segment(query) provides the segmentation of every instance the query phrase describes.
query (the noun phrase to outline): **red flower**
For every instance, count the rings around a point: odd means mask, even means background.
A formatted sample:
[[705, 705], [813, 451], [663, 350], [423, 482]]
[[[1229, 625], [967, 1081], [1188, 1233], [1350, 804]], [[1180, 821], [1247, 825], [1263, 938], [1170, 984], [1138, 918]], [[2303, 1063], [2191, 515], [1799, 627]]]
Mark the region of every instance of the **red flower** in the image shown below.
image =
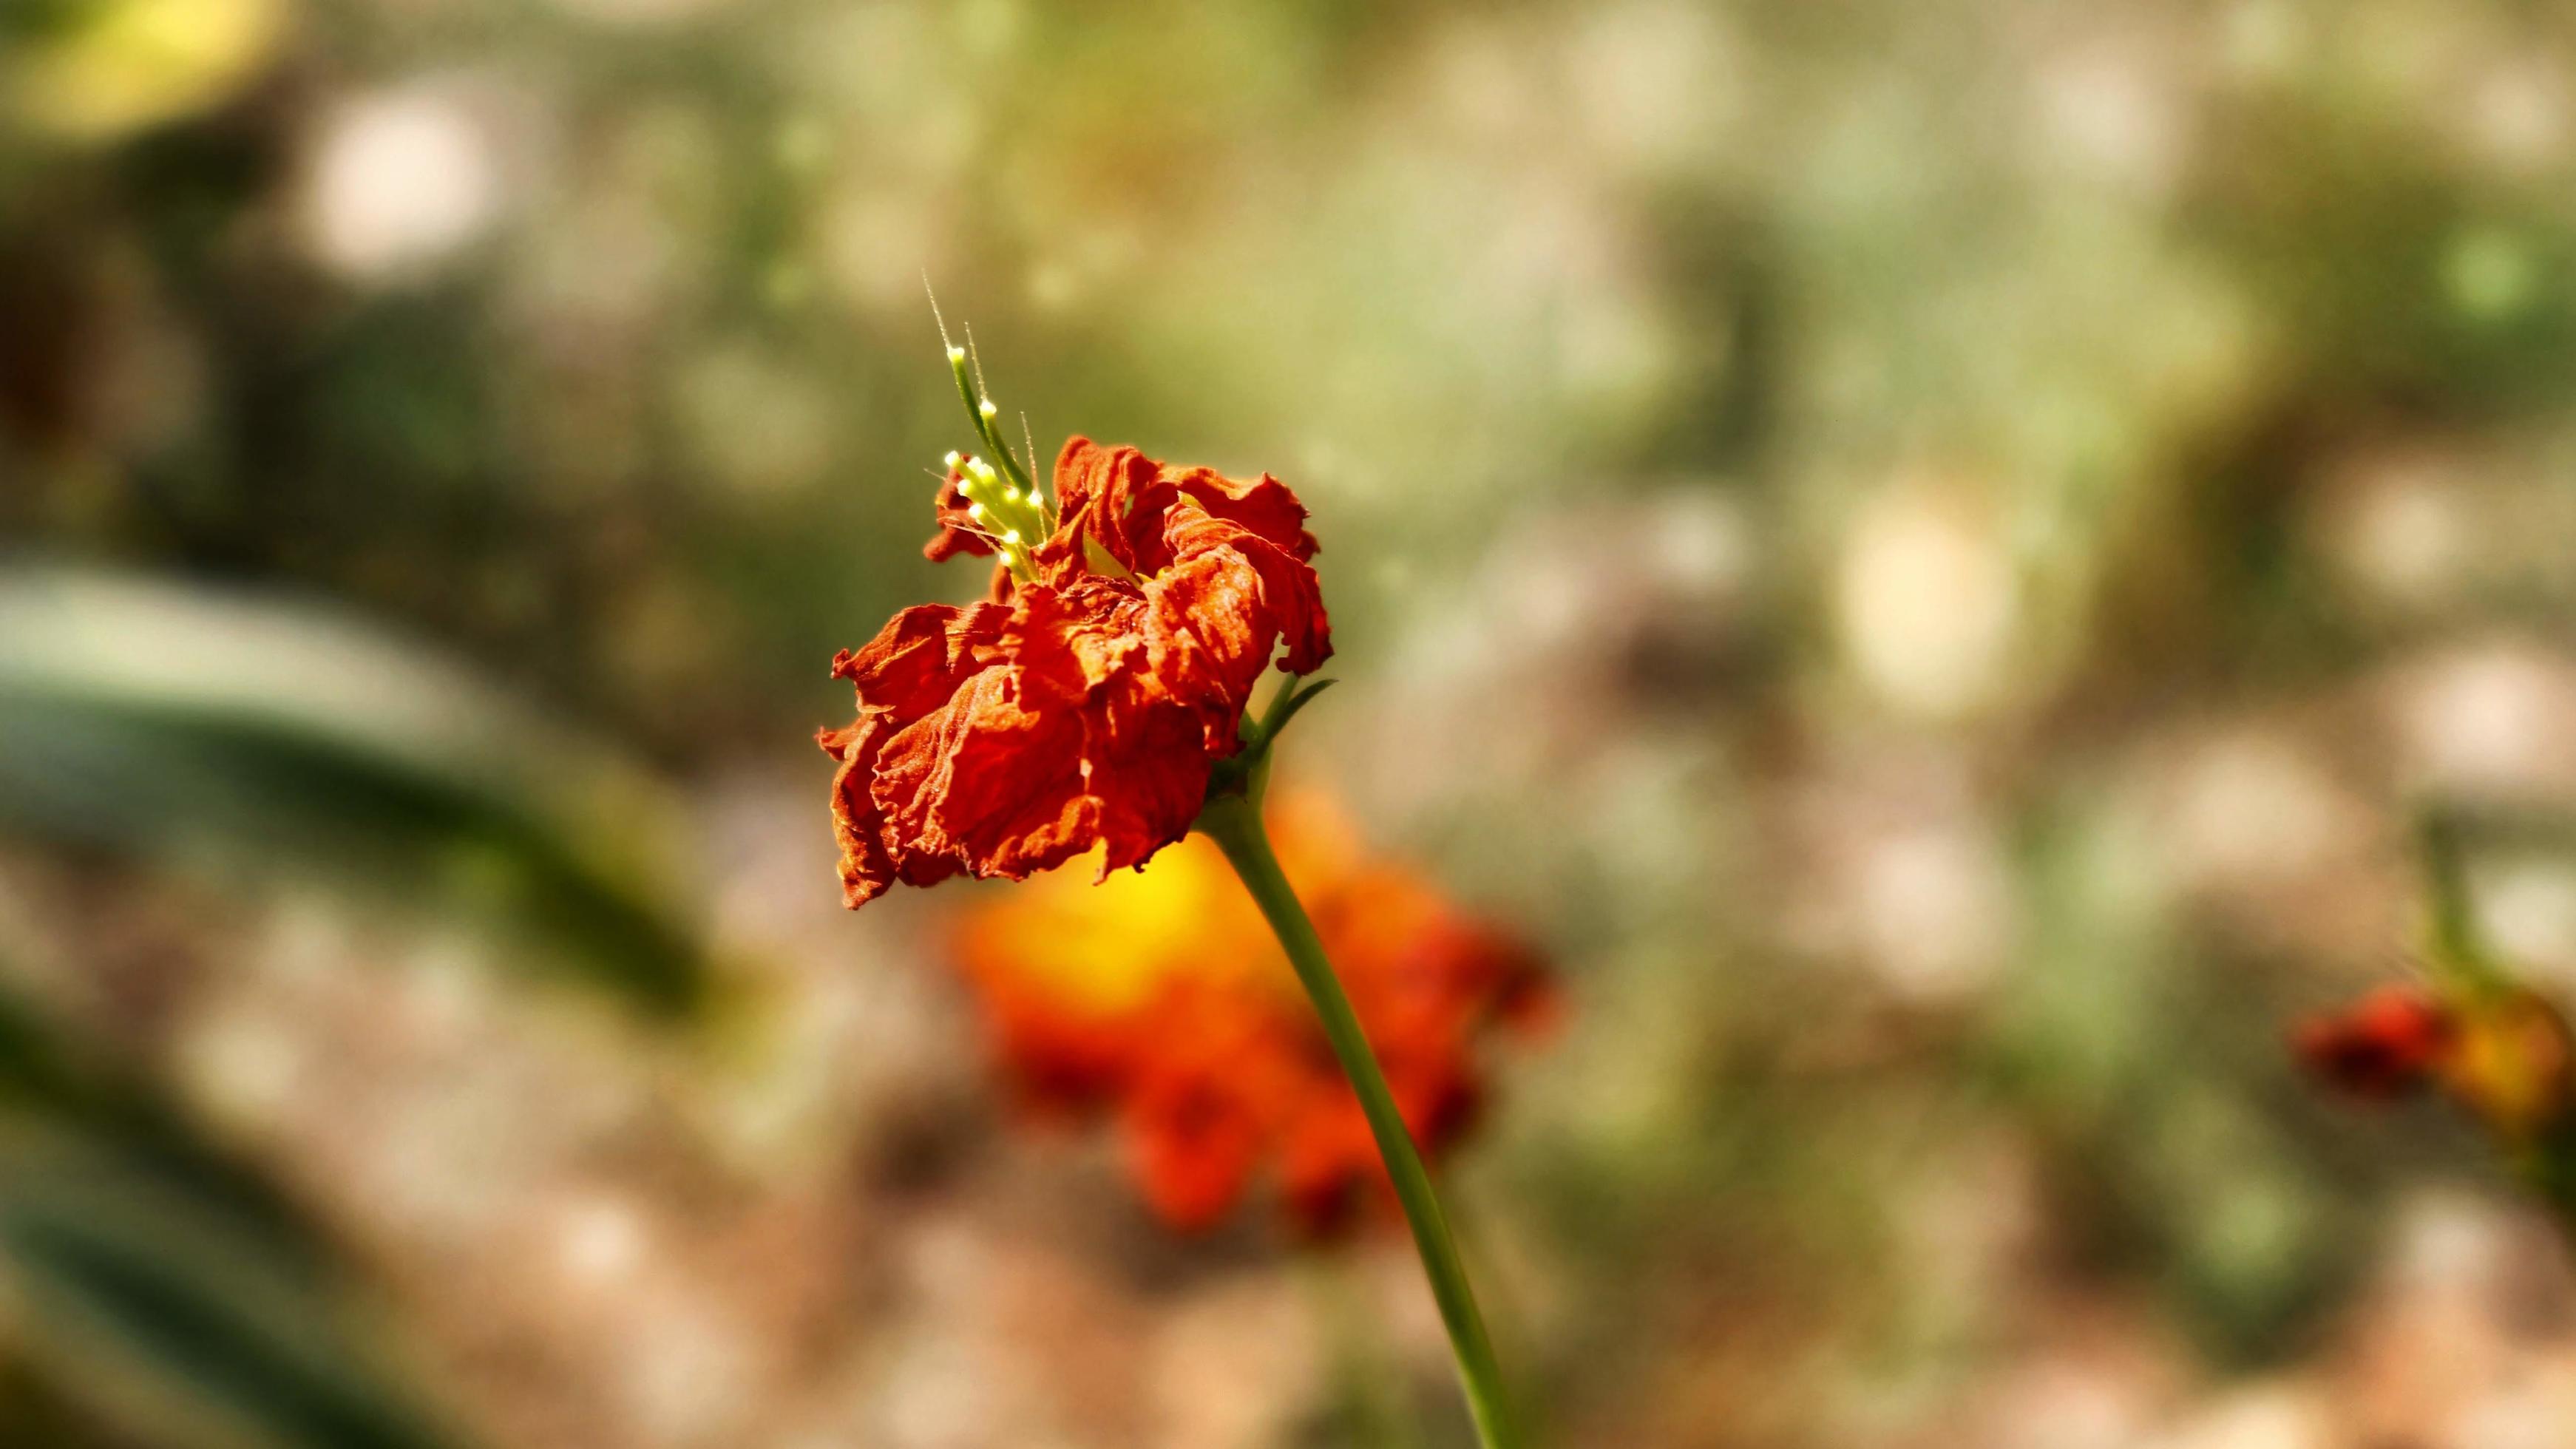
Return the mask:
[[[992, 599], [963, 608], [930, 603], [903, 610], [866, 647], [837, 656], [833, 674], [853, 682], [859, 710], [852, 724], [817, 736], [837, 762], [834, 807], [846, 904], [859, 907], [898, 881], [924, 886], [963, 873], [1019, 879], [1103, 847], [1101, 873], [1141, 863], [1185, 834], [1201, 806], [1212, 766], [1237, 750], [1237, 725], [1260, 674], [1284, 645], [1283, 670], [1309, 674], [1330, 655], [1329, 626], [1310, 561], [1317, 549], [1298, 499], [1273, 477], [1234, 481], [1205, 468], [1180, 469], [1073, 437], [1056, 462], [1057, 512], [1012, 489], [978, 461], [953, 459], [936, 505], [940, 531], [924, 552], [936, 560], [962, 553], [999, 557]], [[997, 525], [1005, 516], [1027, 522], [1034, 539]]]
[[2309, 1069], [2331, 1084], [2360, 1096], [2387, 1099], [2422, 1086], [2434, 1078], [2450, 1057], [2459, 1034], [2452, 1012], [2425, 991], [2403, 985], [2381, 986], [2342, 1011], [2302, 1022], [2293, 1033], [2293, 1047]]
[[2293, 1046], [2311, 1070], [2338, 1087], [2365, 1097], [2391, 1097], [2432, 1085], [2508, 1140], [2528, 1142], [2576, 1122], [2576, 1041], [2563, 1016], [2546, 998], [2521, 987], [2462, 992], [2445, 999], [2423, 988], [2392, 984], [2376, 989], [2340, 1013], [2304, 1022], [2294, 1033]]
[[[960, 932], [955, 959], [974, 988], [1023, 1103], [1043, 1113], [1114, 1119], [1147, 1203], [1175, 1228], [1204, 1229], [1227, 1216], [1258, 1182], [1270, 1185], [1293, 1226], [1313, 1234], [1347, 1225], [1372, 1196], [1393, 1201], [1366, 1121], [1285, 958], [1214, 844], [1196, 838], [1158, 858], [1149, 870], [1094, 888], [1059, 877], [977, 906]], [[1431, 1155], [1455, 1144], [1473, 1122], [1485, 1092], [1480, 1050], [1497, 1024], [1531, 1022], [1550, 1005], [1545, 971], [1530, 951], [1459, 911], [1413, 873], [1365, 858], [1335, 811], [1315, 797], [1276, 799], [1268, 813], [1284, 867], [1305, 899], [1417, 1142]]]

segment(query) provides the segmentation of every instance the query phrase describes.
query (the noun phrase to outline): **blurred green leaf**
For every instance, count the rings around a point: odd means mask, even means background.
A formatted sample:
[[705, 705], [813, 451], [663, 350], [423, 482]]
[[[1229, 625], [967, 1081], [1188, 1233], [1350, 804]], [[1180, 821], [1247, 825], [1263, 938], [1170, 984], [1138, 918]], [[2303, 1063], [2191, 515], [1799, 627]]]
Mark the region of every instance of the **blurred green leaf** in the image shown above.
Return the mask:
[[152, 1175], [173, 1191], [187, 1194], [232, 1215], [247, 1230], [261, 1231], [283, 1250], [309, 1236], [295, 1212], [267, 1181], [206, 1144], [190, 1123], [163, 1098], [46, 1023], [22, 1001], [0, 988], [0, 1119], [24, 1117], [65, 1124], [85, 1135], [116, 1142], [134, 1170]]
[[234, 874], [249, 866], [371, 888], [378, 898], [494, 920], [539, 949], [524, 954], [664, 1015], [691, 1009], [705, 993], [705, 962], [673, 908], [669, 867], [655, 857], [671, 807], [646, 779], [525, 713], [450, 663], [314, 609], [89, 574], [26, 569], [0, 575], [0, 828]]
[[366, 1342], [306, 1244], [280, 1239], [271, 1225], [244, 1218], [223, 1202], [187, 1192], [144, 1150], [37, 1115], [0, 1114], [0, 1267], [33, 1322], [29, 1350], [81, 1399], [169, 1444], [309, 1446], [316, 1449], [425, 1449], [443, 1440], [357, 1345]]
[[260, 1174], [209, 1142], [156, 1092], [0, 989], [0, 1308], [18, 1311], [22, 1355], [0, 1395], [74, 1421], [86, 1410], [157, 1445], [310, 1449], [424, 1449], [444, 1442], [427, 1415], [371, 1356], [330, 1243]]

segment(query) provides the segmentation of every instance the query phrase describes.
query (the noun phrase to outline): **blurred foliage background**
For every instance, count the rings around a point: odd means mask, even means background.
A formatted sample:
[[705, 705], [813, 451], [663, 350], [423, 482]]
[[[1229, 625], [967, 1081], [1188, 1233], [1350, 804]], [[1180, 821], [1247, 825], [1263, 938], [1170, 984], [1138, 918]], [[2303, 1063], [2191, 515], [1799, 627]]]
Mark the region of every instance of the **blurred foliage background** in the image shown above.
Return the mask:
[[[2265, 1449], [2561, 1445], [2576, 1419], [2576, 1277], [2473, 1134], [2432, 1108], [2351, 1114], [2295, 1078], [2279, 1043], [2289, 1017], [2405, 971], [2422, 910], [2407, 823], [2423, 807], [2576, 808], [2576, 11], [2518, 0], [2028, 0], [1085, 5], [1044, 0], [17, 0], [0, 13], [0, 1445], [1196, 1446], [1465, 1443], [1434, 1320], [1400, 1242], [1305, 1253], [1259, 1223], [1179, 1241], [1152, 1226], [1097, 1140], [1017, 1131], [942, 956], [965, 886], [839, 913], [815, 728], [847, 713], [826, 663], [904, 604], [982, 587], [924, 563], [932, 459], [962, 437], [922, 290], [929, 278], [1047, 454], [1070, 431], [1289, 481], [1314, 508], [1344, 685], [1301, 721], [1284, 766], [1558, 962], [1569, 1010], [1552, 1045], [1510, 1056], [1488, 1125], [1450, 1175], [1506, 1350], [1561, 1445]], [[2471, 845], [2465, 880], [2487, 934], [2544, 989], [2576, 988], [2576, 855], [2546, 830]]]

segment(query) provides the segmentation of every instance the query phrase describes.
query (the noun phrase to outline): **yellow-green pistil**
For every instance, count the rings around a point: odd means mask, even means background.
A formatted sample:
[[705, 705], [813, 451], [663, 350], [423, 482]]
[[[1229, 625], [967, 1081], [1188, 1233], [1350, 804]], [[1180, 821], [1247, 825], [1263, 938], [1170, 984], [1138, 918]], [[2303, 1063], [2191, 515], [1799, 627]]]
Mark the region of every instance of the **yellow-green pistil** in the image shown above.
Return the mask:
[[973, 524], [994, 545], [1003, 565], [1024, 582], [1034, 576], [1028, 552], [1055, 531], [1055, 517], [1040, 488], [994, 427], [999, 408], [981, 389], [967, 348], [949, 344], [946, 353], [956, 384], [991, 458], [950, 452], [943, 461], [948, 470], [956, 474]]

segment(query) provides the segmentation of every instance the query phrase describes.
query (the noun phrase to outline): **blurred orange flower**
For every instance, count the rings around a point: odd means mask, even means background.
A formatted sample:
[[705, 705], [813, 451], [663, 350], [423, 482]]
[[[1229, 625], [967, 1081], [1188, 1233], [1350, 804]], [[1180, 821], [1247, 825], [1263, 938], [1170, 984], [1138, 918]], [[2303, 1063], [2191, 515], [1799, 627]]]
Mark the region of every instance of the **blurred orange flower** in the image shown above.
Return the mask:
[[[1045, 1113], [1114, 1117], [1144, 1196], [1159, 1216], [1178, 1229], [1203, 1229], [1225, 1218], [1260, 1179], [1274, 1186], [1291, 1226], [1314, 1235], [1338, 1230], [1390, 1192], [1366, 1122], [1286, 958], [1215, 844], [1197, 835], [1155, 857], [1149, 868], [1095, 885], [1075, 874], [1048, 876], [975, 908], [961, 924], [955, 957], [989, 1020], [998, 1053], [1028, 1106]], [[1512, 938], [1465, 915], [1411, 871], [1366, 856], [1341, 813], [1319, 796], [1274, 796], [1267, 816], [1284, 868], [1309, 908], [1418, 1144], [1430, 1155], [1454, 1144], [1475, 1117], [1486, 1085], [1478, 1051], [1495, 1026], [1536, 1024], [1553, 1002], [1542, 962]]]
[[2500, 1135], [2522, 1142], [2567, 1125], [2576, 1109], [2576, 1044], [2562, 1015], [2538, 994], [2519, 989], [2447, 999], [2412, 984], [2380, 987], [2340, 1012], [2303, 1022], [2293, 1035], [2293, 1046], [2310, 1070], [2341, 1089], [2366, 1097], [2390, 1097], [2436, 1085]]

